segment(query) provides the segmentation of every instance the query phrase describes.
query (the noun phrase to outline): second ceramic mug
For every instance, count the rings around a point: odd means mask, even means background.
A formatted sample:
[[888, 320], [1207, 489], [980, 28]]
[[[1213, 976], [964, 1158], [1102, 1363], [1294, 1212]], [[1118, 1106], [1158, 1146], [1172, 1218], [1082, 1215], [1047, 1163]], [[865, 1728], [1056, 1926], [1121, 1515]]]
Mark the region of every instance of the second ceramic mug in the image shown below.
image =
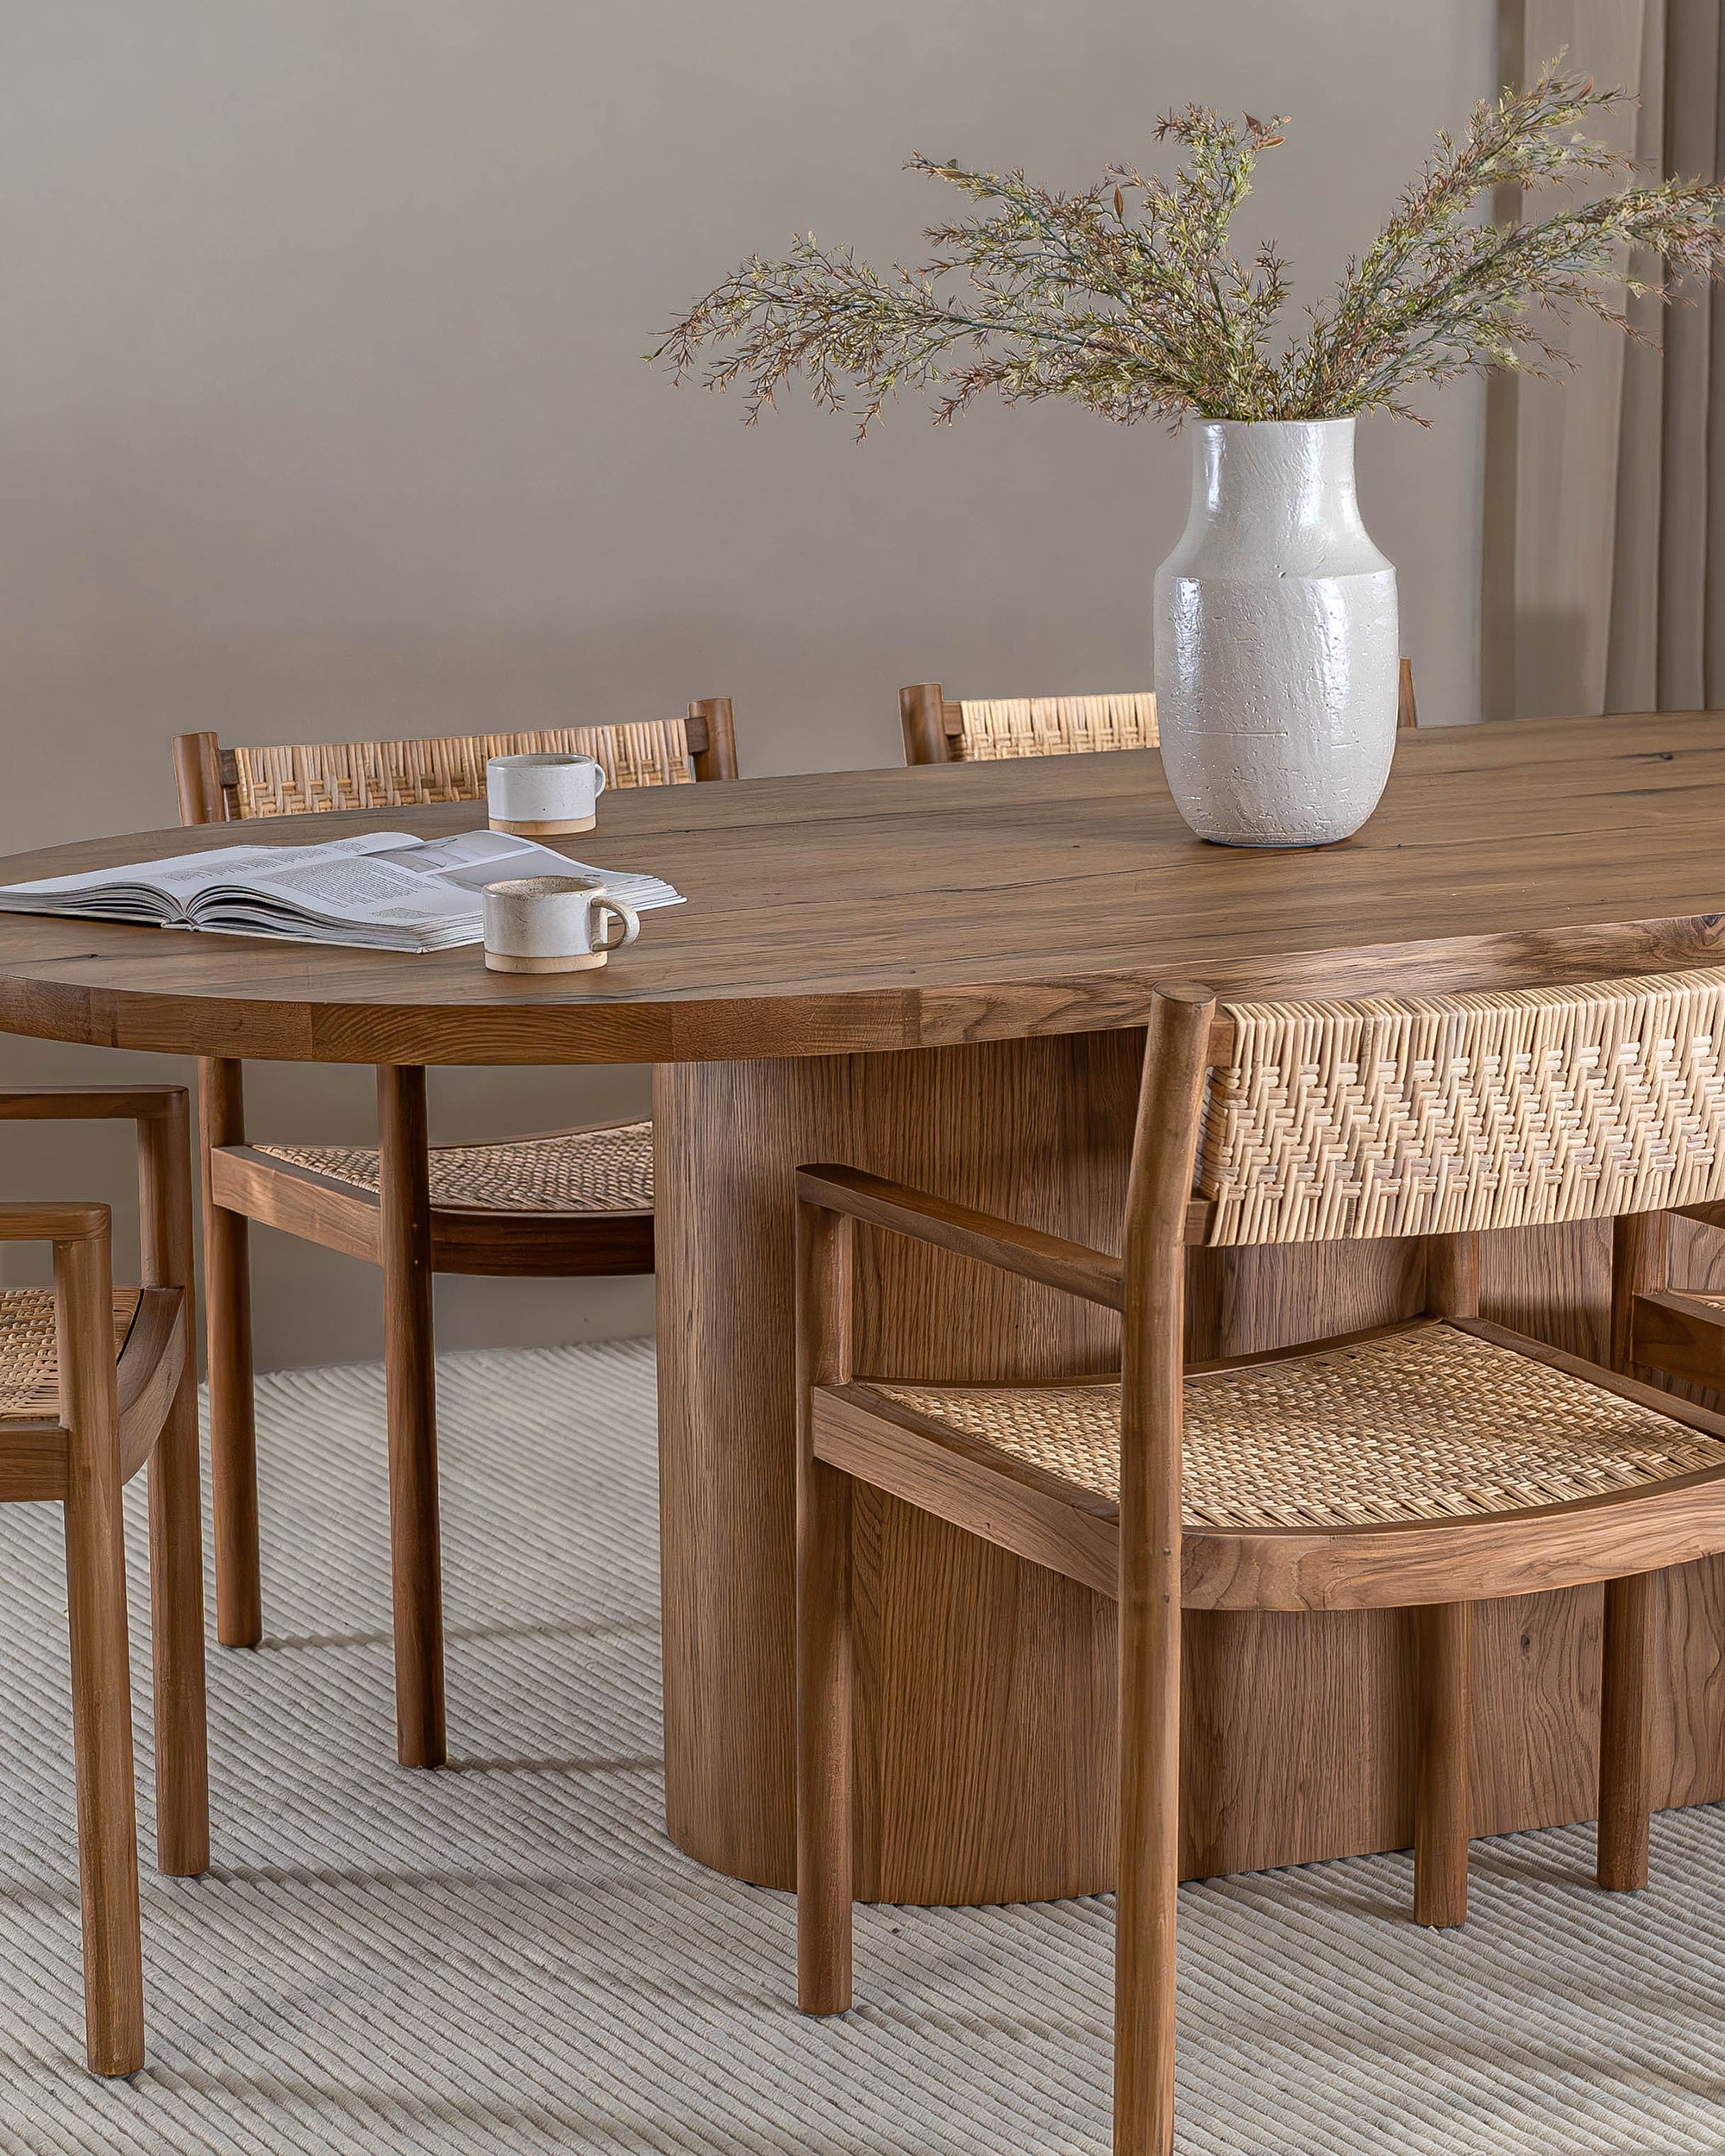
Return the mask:
[[589, 830], [596, 824], [596, 800], [606, 785], [605, 773], [593, 758], [579, 753], [533, 753], [491, 757], [486, 765], [488, 818], [491, 828], [525, 837], [549, 836]]
[[[543, 876], [505, 881], [485, 887], [482, 896], [486, 968], [517, 973], [552, 973], [604, 967], [612, 950], [632, 943], [639, 934], [639, 918], [632, 906], [610, 894], [602, 881], [588, 878]], [[623, 931], [614, 941], [606, 941], [607, 923], [614, 917]]]

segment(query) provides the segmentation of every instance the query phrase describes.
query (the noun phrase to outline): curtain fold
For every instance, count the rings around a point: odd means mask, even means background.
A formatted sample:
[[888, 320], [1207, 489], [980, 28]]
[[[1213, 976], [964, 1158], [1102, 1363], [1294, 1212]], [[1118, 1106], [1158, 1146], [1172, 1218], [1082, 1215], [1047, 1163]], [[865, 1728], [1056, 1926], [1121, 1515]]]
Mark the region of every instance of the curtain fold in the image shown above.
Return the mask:
[[[1612, 577], [1604, 597], [1609, 628], [1606, 674], [1600, 704], [1578, 708], [1624, 711], [1658, 709], [1660, 705], [1659, 678], [1661, 530], [1665, 502], [1664, 485], [1666, 366], [1671, 311], [1651, 296], [1627, 299], [1626, 310], [1637, 335], [1624, 350], [1622, 398], [1610, 503], [1613, 517]], [[1647, 0], [1636, 83], [1641, 99], [1635, 150], [1639, 161], [1660, 175], [1667, 169], [1664, 140], [1668, 9], [1684, 0]], [[1633, 265], [1636, 276], [1647, 281], [1658, 276], [1658, 260], [1638, 249]]]
[[[1578, 371], [1558, 382], [1496, 379], [1488, 392], [1483, 611], [1484, 713], [1488, 718], [1725, 706], [1725, 296], [1715, 289], [1667, 309], [1647, 298], [1626, 303], [1640, 342], [1589, 319], [1567, 337]], [[1620, 114], [1614, 141], [1650, 172], [1717, 178], [1725, 167], [1725, 45], [1722, 0], [1504, 0], [1500, 16], [1502, 78], [1523, 81], [1562, 47], [1574, 67], [1639, 93], [1639, 108]], [[1652, 259], [1634, 263], [1638, 275], [1658, 274]]]

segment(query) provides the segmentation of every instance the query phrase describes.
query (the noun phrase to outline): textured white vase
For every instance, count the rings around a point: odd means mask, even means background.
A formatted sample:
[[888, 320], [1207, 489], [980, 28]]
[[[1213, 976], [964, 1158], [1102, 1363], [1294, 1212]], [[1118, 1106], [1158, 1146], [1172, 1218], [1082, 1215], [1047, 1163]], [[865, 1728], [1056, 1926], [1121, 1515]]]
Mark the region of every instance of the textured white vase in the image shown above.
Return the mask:
[[1395, 571], [1363, 529], [1355, 492], [1353, 418], [1319, 421], [1193, 423], [1194, 493], [1185, 532], [1155, 577], [1154, 635], [1158, 729], [1165, 772], [1180, 814], [1201, 838], [1236, 846], [1311, 846], [1349, 837], [1372, 812], [1387, 781], [1396, 741], [1399, 643]]

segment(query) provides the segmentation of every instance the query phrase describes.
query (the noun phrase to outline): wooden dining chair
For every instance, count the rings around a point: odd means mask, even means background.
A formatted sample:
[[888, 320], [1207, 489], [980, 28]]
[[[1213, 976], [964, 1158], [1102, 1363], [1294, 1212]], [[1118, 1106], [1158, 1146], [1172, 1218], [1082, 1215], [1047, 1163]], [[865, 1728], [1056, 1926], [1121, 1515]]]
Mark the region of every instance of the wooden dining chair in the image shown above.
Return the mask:
[[143, 2065], [145, 2041], [122, 1487], [147, 1462], [159, 1868], [185, 1877], [209, 1868], [209, 1821], [187, 1095], [182, 1087], [0, 1089], [0, 1119], [134, 1119], [137, 1128], [142, 1255], [140, 1287], [113, 1287], [109, 1206], [97, 1202], [0, 1202], [0, 1242], [41, 1241], [53, 1244], [53, 1288], [0, 1288], [0, 1501], [59, 1501], [64, 1520], [88, 2064], [97, 2075], [125, 2076]]
[[[1159, 742], [1154, 693], [971, 701], [947, 699], [938, 682], [905, 686], [900, 693], [900, 709], [907, 766], [1156, 747]], [[1398, 729], [1418, 725], [1411, 661], [1402, 658], [1399, 673]]]
[[[1120, 1723], [1114, 2112], [1118, 2156], [1169, 2156], [1173, 2135], [1175, 1939], [1180, 1809], [1182, 1608], [1295, 1611], [1409, 1608], [1416, 1645], [1415, 1917], [1431, 1926], [1465, 1920], [1468, 1865], [1472, 1605], [1478, 1601], [1605, 1582], [1597, 1879], [1613, 1890], [1647, 1883], [1649, 1785], [1648, 1574], [1725, 1549], [1725, 1419], [1479, 1318], [1477, 1235], [1497, 1227], [1631, 1215], [1725, 1197], [1725, 971], [1435, 1000], [1219, 1006], [1203, 988], [1169, 986], [1152, 998], [1120, 1257], [836, 1165], [799, 1172], [798, 1852], [800, 2002], [808, 2013], [839, 2013], [851, 2002], [852, 1663], [849, 1526], [852, 1482], [860, 1481], [1118, 1601]], [[846, 1345], [856, 1223], [931, 1244], [1122, 1313], [1120, 1379], [972, 1386], [858, 1380]], [[1214, 1363], [1183, 1366], [1185, 1248], [1291, 1245], [1391, 1236], [1426, 1239], [1427, 1313], [1409, 1322]]]
[[[636, 1118], [478, 1145], [429, 1146], [423, 1068], [379, 1068], [380, 1143], [409, 1161], [423, 1202], [392, 1211], [383, 1205], [380, 1149], [247, 1143], [241, 1060], [200, 1062], [200, 1118], [218, 1639], [232, 1646], [256, 1646], [262, 1633], [247, 1223], [257, 1221], [381, 1267], [384, 1290], [398, 1752], [403, 1764], [435, 1767], [446, 1760], [441, 1580], [435, 1429], [435, 1352], [429, 1275], [436, 1272], [523, 1277], [640, 1275], [654, 1270], [651, 1121]], [[736, 778], [737, 768], [731, 701], [717, 698], [690, 704], [687, 718], [491, 736], [223, 749], [213, 733], [178, 736], [172, 750], [183, 824], [484, 800], [486, 759], [496, 755], [580, 752], [597, 758], [611, 787], [633, 787]]]

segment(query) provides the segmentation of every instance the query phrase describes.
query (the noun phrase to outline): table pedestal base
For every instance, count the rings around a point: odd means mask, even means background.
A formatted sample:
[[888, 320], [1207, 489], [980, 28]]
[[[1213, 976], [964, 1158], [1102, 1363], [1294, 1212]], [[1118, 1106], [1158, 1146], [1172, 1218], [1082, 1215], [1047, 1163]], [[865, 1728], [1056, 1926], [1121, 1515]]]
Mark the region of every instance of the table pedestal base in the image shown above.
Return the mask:
[[[845, 1162], [1106, 1248], [1117, 1248], [1142, 1036], [1115, 1032], [864, 1056], [661, 1066], [655, 1081], [668, 1828], [687, 1853], [731, 1875], [781, 1889], [793, 1885], [794, 1167]], [[860, 1897], [906, 1902], [994, 1902], [1090, 1894], [1113, 1883], [1113, 1610], [1109, 1601], [885, 1497], [859, 1489], [856, 1511]], [[1413, 1621], [1402, 1613], [1192, 1613], [1185, 1620], [1183, 1871], [1204, 1876], [1408, 1846], [1413, 1837]], [[1596, 1588], [1480, 1606], [1475, 1629], [1475, 1832], [1483, 1835], [1594, 1815], [1603, 1590]], [[858, 1237], [857, 1369], [955, 1382], [1082, 1374], [1118, 1365], [1118, 1324], [1106, 1313], [867, 1229]], [[1195, 1254], [1189, 1296], [1192, 1353], [1236, 1353], [1396, 1319], [1422, 1302], [1419, 1247], [1390, 1243], [1312, 1250]], [[1725, 1563], [1711, 1561], [1663, 1576], [1653, 1598], [1655, 1806], [1725, 1797]], [[1488, 1237], [1481, 1271], [1484, 1313], [1603, 1360], [1610, 1231], [1592, 1225]], [[1715, 1235], [1695, 1228], [1697, 1285]]]

